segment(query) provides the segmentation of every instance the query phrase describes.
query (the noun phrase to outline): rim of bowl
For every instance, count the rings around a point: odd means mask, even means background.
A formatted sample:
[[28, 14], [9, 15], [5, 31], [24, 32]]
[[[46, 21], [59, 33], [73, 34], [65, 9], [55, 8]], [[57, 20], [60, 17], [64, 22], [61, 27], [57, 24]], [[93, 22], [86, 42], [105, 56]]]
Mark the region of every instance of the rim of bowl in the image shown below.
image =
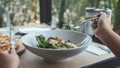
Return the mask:
[[44, 48], [34, 47], [27, 45], [23, 43], [24, 45], [32, 48], [44, 50], [57, 51], [69, 50], [73, 50], [81, 48], [87, 46], [86, 44], [88, 43], [84, 43], [83, 45], [85, 46], [76, 47], [76, 48], [64, 49], [53, 49], [49, 48], [51, 49]]
[[[91, 36], [90, 38], [87, 34], [81, 32], [68, 30], [51, 30], [53, 31], [64, 31], [75, 32], [83, 34], [87, 36], [87, 39], [86, 39], [80, 43], [75, 44], [78, 45], [78, 44], [82, 45], [75, 48], [65, 49], [54, 49], [48, 48], [50, 49], [45, 48], [41, 48], [36, 46], [37, 47], [30, 46], [26, 44], [22, 42], [22, 44], [24, 44], [24, 45], [29, 47], [38, 49], [45, 50], [57, 51], [68, 50], [72, 50], [81, 48], [87, 46], [86, 44], [88, 43], [86, 42], [91, 40]], [[26, 34], [29, 35], [35, 33], [33, 32], [28, 34]], [[22, 36], [21, 40], [23, 38]], [[46, 30], [49, 31], [50, 31], [50, 30]], [[40, 32], [39, 30], [38, 32]], [[25, 36], [26, 36], [26, 35], [25, 35]]]

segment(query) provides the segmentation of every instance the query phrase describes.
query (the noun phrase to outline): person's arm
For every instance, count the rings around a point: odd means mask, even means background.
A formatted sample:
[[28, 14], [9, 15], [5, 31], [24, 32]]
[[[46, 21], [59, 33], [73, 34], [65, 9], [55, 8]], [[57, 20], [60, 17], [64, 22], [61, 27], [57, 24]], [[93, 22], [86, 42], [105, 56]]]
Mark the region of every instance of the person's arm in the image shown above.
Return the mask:
[[99, 38], [108, 48], [109, 46], [109, 48], [116, 56], [120, 58], [120, 36], [113, 31], [111, 30], [103, 30], [101, 34], [100, 36], [99, 34]]
[[110, 27], [110, 21], [108, 20], [106, 15], [104, 14], [106, 13], [101, 13], [96, 16], [101, 17], [99, 19], [94, 21], [92, 24], [92, 25], [94, 32], [95, 36], [101, 40], [108, 48], [109, 46], [109, 48], [116, 56], [120, 58], [120, 36], [113, 31]]
[[19, 58], [14, 49], [13, 48], [10, 54], [8, 51], [1, 51], [0, 54], [0, 68], [18, 68], [18, 67], [20, 63], [20, 62]]

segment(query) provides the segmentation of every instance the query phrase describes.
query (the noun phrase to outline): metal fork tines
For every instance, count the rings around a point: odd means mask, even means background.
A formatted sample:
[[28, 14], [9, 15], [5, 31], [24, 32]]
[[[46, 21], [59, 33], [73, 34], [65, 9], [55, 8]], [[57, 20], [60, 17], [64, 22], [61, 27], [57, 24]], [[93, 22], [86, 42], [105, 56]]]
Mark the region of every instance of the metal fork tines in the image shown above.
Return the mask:
[[83, 24], [84, 23], [89, 22], [87, 21], [92, 21], [96, 19], [99, 19], [99, 17], [94, 17], [96, 18], [87, 19], [83, 21], [79, 24], [79, 26]]
[[7, 27], [11, 28], [9, 29], [10, 33], [9, 31], [10, 39], [9, 43], [10, 45], [10, 49], [12, 49], [12, 48], [11, 44], [12, 46], [11, 39], [12, 41], [11, 34], [12, 36], [11, 31], [12, 27], [11, 26], [10, 16], [8, 12], [4, 7], [0, 6], [0, 10], [5, 13], [6, 17], [6, 27]]

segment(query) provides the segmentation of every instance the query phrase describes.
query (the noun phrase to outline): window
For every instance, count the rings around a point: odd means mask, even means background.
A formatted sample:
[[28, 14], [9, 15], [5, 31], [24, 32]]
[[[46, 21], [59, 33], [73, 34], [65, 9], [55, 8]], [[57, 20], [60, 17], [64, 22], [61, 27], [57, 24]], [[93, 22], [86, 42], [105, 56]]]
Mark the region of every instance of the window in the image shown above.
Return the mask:
[[120, 1], [118, 0], [52, 0], [52, 23], [56, 24], [54, 25], [59, 24], [58, 27], [62, 28], [64, 23], [71, 23], [76, 25], [76, 24], [80, 23], [81, 18], [82, 19], [85, 19], [86, 17], [85, 12], [85, 8], [88, 7], [92, 7], [96, 8], [105, 9], [105, 10], [107, 9], [111, 9], [112, 11], [112, 21], [111, 25], [113, 28], [113, 30], [120, 34], [120, 26], [119, 28], [120, 22], [119, 24], [120, 20], [119, 21], [120, 17]]
[[[12, 24], [15, 26], [22, 25], [34, 25], [42, 23], [45, 23], [49, 25], [53, 25], [51, 26], [62, 28], [64, 23], [70, 23], [75, 25], [79, 24], [81, 19], [85, 19], [86, 18], [85, 15], [85, 8], [88, 7], [93, 7], [97, 8], [106, 9], [108, 8], [112, 10], [112, 23], [113, 29], [119, 31], [120, 34], [120, 30], [118, 30], [119, 26], [118, 27], [119, 23], [119, 20], [118, 22], [119, 18], [118, 19], [119, 15], [119, 5], [116, 4], [119, 4], [119, 0], [1, 0], [0, 3], [0, 5], [4, 7], [9, 11]], [[0, 19], [1, 21], [3, 20], [2, 17], [4, 18], [5, 17], [1, 15], [1, 11], [0, 14]], [[0, 25], [5, 26], [4, 23], [3, 21], [3, 23], [1, 22]], [[118, 9], [115, 9], [116, 8]]]
[[[6, 11], [7, 9], [10, 15], [11, 22], [14, 26], [23, 25], [28, 25], [39, 24], [40, 23], [39, 16], [39, 0], [1, 0], [0, 2], [0, 6], [4, 7], [5, 9], [6, 7]], [[1, 17], [5, 18], [5, 16], [3, 17], [3, 15], [0, 15], [1, 20], [3, 18]], [[3, 26], [5, 26], [3, 21], [2, 23], [1, 21], [1, 26], [3, 23]]]

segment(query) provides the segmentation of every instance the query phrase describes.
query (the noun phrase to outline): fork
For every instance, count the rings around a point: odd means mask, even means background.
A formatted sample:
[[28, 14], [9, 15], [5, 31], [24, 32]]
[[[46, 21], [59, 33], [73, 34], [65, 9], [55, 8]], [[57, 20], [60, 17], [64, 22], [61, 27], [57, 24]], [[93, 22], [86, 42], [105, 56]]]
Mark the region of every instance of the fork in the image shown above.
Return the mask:
[[93, 18], [87, 19], [83, 21], [79, 24], [79, 26], [89, 21], [92, 21], [96, 19], [99, 19], [99, 17], [97, 17]]
[[76, 29], [76, 30], [80, 28], [82, 24], [87, 23], [85, 22], [96, 20], [94, 19], [99, 19], [99, 17], [97, 17], [93, 18], [87, 19], [81, 22], [80, 23], [79, 25], [75, 26], [74, 25], [74, 29]]
[[10, 51], [12, 49], [12, 45], [14, 45], [10, 42], [13, 41], [11, 37], [12, 34], [11, 33], [12, 27], [10, 19], [10, 16], [8, 12], [4, 7], [0, 6], [0, 11], [1, 9], [3, 13], [4, 12], [6, 16], [6, 22], [7, 20], [6, 25], [6, 26], [10, 28], [9, 29], [10, 41], [9, 40], [10, 47]]

